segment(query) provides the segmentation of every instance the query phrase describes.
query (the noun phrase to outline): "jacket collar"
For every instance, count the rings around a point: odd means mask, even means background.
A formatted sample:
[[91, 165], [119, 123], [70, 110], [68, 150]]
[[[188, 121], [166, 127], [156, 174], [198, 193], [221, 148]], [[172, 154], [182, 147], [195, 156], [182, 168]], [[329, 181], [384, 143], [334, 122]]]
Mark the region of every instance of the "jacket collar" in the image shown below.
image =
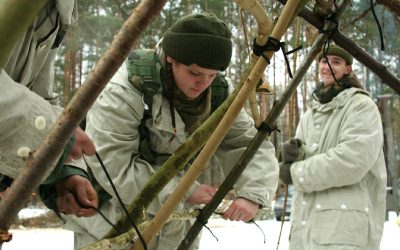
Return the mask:
[[364, 94], [370, 96], [370, 94], [366, 91], [362, 89], [351, 87], [353, 88], [349, 88], [342, 91], [328, 103], [322, 104], [319, 102], [313, 99], [311, 103], [310, 104], [310, 108], [316, 111], [325, 112], [336, 109], [342, 107], [349, 101], [352, 96], [358, 93]]

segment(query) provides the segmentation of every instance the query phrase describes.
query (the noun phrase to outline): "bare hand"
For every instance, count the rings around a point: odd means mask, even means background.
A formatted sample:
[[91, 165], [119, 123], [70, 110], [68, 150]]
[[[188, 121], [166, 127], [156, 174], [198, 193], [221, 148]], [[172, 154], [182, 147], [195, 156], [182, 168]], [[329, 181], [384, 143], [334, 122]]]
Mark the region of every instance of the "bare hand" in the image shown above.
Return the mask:
[[239, 197], [235, 199], [228, 209], [227, 209], [223, 215], [224, 218], [226, 219], [238, 221], [242, 221], [246, 222], [249, 221], [254, 218], [256, 214], [259, 207], [259, 204], [256, 203], [247, 199]]
[[56, 191], [57, 195], [56, 202], [58, 210], [64, 213], [76, 215], [78, 217], [87, 217], [92, 216], [97, 213], [93, 208], [97, 208], [98, 197], [96, 192], [88, 179], [79, 175], [73, 175], [66, 178], [56, 183]]
[[206, 204], [210, 202], [212, 198], [215, 194], [217, 190], [216, 188], [209, 185], [203, 184], [202, 184], [195, 189], [195, 190], [187, 200], [188, 203], [192, 205], [197, 204]]
[[75, 131], [75, 142], [70, 153], [67, 158], [66, 162], [68, 162], [72, 160], [73, 159], [77, 159], [81, 158], [83, 154], [88, 155], [90, 156], [95, 154], [95, 147], [92, 141], [80, 127], [78, 127]]

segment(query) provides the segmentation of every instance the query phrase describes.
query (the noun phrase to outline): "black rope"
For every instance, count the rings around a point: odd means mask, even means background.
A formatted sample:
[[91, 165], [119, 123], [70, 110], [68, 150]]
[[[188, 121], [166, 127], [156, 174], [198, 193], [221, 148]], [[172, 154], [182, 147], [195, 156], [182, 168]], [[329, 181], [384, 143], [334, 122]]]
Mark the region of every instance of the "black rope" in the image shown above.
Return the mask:
[[280, 132], [280, 131], [276, 126], [272, 127], [271, 127], [265, 122], [261, 122], [261, 123], [257, 129], [259, 131], [266, 131], [269, 136], [273, 131], [276, 131]]
[[[113, 228], [117, 233], [121, 234], [124, 232], [122, 232], [117, 228], [115, 224], [114, 224], [106, 217], [104, 213], [101, 212], [101, 210], [92, 206], [86, 208], [90, 208], [94, 210], [101, 215], [106, 222], [113, 227]], [[134, 243], [132, 239], [131, 243]]]
[[341, 85], [335, 76], [335, 75], [329, 61], [327, 57], [327, 53], [329, 49], [330, 43], [329, 45], [329, 40], [328, 40], [324, 43], [323, 48], [323, 55], [327, 63], [330, 70], [331, 74], [335, 81], [339, 86]]
[[[251, 221], [244, 222], [247, 223], [251, 223], [253, 224], [262, 232], [263, 236], [263, 240], [264, 240], [263, 242], [265, 245], [266, 241], [266, 237], [265, 233], [260, 226], [256, 223], [254, 219], [249, 220]], [[221, 216], [223, 216], [223, 213], [218, 212], [215, 212], [213, 213]], [[210, 229], [205, 226], [202, 221], [198, 221], [204, 226], [212, 233]], [[215, 235], [214, 237], [216, 238]], [[218, 239], [217, 240], [218, 242]]]
[[259, 231], [260, 230], [263, 235], [264, 242], [263, 240], [264, 245], [266, 242], [266, 237], [265, 233], [260, 226], [256, 223], [254, 219], [251, 220], [247, 222], [250, 223], [254, 224], [257, 228], [258, 226]]
[[208, 223], [208, 220], [204, 220], [202, 212], [204, 210], [200, 209], [199, 210], [199, 214], [196, 218], [196, 222], [197, 220], [201, 225], [207, 229], [216, 240], [216, 241], [220, 241], [219, 240], [217, 237], [212, 231], [206, 224]]
[[256, 43], [256, 39], [253, 40], [253, 52], [257, 57], [262, 56], [270, 65], [270, 60], [264, 54], [264, 52], [268, 51], [272, 51], [276, 52], [280, 50], [281, 49], [285, 60], [290, 78], [294, 78], [293, 77], [291, 70], [289, 61], [287, 56], [303, 48], [304, 47], [300, 46], [292, 50], [288, 51], [286, 51], [286, 49], [285, 42], [281, 42], [273, 37], [269, 37], [268, 40], [265, 45], [259, 45]]
[[107, 178], [110, 183], [113, 190], [116, 196], [126, 215], [128, 219], [132, 226], [135, 230], [145, 250], [147, 250], [147, 245], [144, 239], [139, 230], [135, 224], [133, 220], [130, 216], [128, 211], [126, 207], [123, 203], [121, 198], [111, 178], [104, 164], [97, 151], [96, 151], [95, 155], [101, 166]]
[[381, 51], [384, 51], [385, 50], [384, 43], [383, 33], [378, 19], [375, 11], [375, 5], [373, 4], [373, 0], [370, 0], [371, 9], [373, 14], [373, 16], [377, 25], [379, 32], [381, 43]]
[[216, 240], [218, 243], [219, 239], [217, 237], [212, 231], [206, 224], [202, 224], [204, 228], [205, 227], [207, 229]]
[[329, 21], [335, 24], [335, 26], [330, 29], [327, 30], [319, 29], [319, 33], [326, 34], [328, 34], [328, 36], [326, 40], [323, 45], [323, 51], [322, 49], [323, 55], [327, 63], [331, 73], [336, 83], [340, 86], [340, 84], [338, 80], [337, 80], [335, 76], [332, 68], [327, 57], [327, 53], [329, 49], [330, 43], [334, 34], [338, 29], [339, 25], [339, 21], [337, 19], [337, 15], [338, 7], [336, 4], [336, 0], [334, 2], [335, 10], [336, 11], [329, 16], [330, 17], [325, 18], [325, 22]]

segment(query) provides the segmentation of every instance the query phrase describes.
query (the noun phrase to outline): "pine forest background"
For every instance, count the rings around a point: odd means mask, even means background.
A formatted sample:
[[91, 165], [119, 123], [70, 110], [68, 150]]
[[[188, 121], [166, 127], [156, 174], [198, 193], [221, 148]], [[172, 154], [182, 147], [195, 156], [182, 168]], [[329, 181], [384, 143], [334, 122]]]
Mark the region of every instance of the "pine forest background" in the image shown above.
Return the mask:
[[[56, 91], [60, 96], [60, 105], [64, 106], [83, 82], [98, 59], [107, 48], [113, 37], [139, 1], [105, 0], [80, 0], [78, 4], [79, 19], [77, 24], [66, 36], [56, 63]], [[167, 2], [160, 15], [146, 30], [135, 45], [136, 48], [153, 48], [162, 36], [165, 31], [175, 20], [184, 15], [204, 11], [212, 12], [227, 22], [232, 30], [234, 47], [233, 57], [229, 68], [226, 73], [232, 79], [233, 83], [238, 83], [243, 75], [249, 60], [251, 42], [257, 34], [257, 26], [254, 18], [246, 12], [242, 12], [235, 1], [217, 0], [177, 0]], [[351, 6], [347, 8], [339, 23], [341, 31], [378, 61], [384, 65], [399, 79], [400, 69], [399, 65], [400, 57], [400, 2], [396, 0], [376, 0], [374, 6], [378, 19], [383, 31], [385, 51], [380, 50], [381, 44], [377, 24], [374, 19], [371, 9], [370, 1], [353, 0]], [[400, 138], [400, 96], [384, 83], [366, 67], [356, 61], [353, 68], [366, 89], [370, 92], [381, 110], [385, 131], [385, 150], [389, 176], [388, 186], [395, 186], [398, 179], [400, 156], [399, 144]], [[295, 129], [301, 115], [307, 108], [306, 104], [310, 100], [312, 91], [319, 79], [315, 63], [308, 71], [291, 102], [279, 118], [278, 127], [281, 132], [272, 134], [271, 140], [277, 147], [282, 142], [295, 134]], [[267, 112], [289, 81], [284, 59], [281, 51], [276, 53], [266, 71], [263, 80], [268, 82], [274, 93], [259, 96], [260, 104]], [[288, 29], [282, 41], [286, 42], [288, 51], [301, 45], [303, 49], [289, 56], [292, 73], [305, 57], [310, 46], [309, 35], [312, 26], [302, 19], [298, 17]], [[278, 17], [283, 7], [279, 1], [263, 0], [261, 2], [272, 20]], [[308, 6], [312, 11], [314, 1], [309, 1]], [[400, 188], [400, 181], [396, 184]]]

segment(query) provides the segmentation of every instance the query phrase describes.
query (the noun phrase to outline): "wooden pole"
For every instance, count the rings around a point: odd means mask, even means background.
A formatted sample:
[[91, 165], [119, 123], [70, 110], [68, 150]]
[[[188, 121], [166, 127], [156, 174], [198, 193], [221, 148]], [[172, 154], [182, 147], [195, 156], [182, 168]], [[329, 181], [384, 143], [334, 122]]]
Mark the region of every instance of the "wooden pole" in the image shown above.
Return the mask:
[[[235, 0], [236, 2], [242, 9], [247, 11], [255, 17], [258, 28], [258, 34], [255, 41], [257, 45], [263, 46], [268, 40], [268, 36], [271, 32], [271, 22], [268, 18], [265, 10], [259, 1], [255, 0]], [[261, 121], [260, 116], [260, 112], [258, 106], [256, 95], [256, 88], [251, 93], [249, 97], [249, 101], [252, 115], [256, 128], [260, 125]], [[258, 58], [256, 55], [252, 54], [251, 57], [251, 65], [253, 66], [255, 62], [256, 62]]]

